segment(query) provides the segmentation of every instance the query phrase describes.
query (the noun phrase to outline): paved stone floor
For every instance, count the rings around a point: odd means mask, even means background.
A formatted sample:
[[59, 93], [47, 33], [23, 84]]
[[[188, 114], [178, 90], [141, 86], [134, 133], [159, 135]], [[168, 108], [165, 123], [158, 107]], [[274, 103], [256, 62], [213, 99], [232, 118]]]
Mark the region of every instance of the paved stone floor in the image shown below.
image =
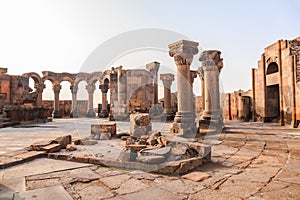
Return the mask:
[[[249, 199], [255, 200], [262, 199], [300, 199], [300, 130], [281, 127], [276, 124], [248, 123], [226, 122], [224, 132], [219, 136], [210, 136], [205, 139], [213, 144], [212, 162], [193, 170], [208, 173], [211, 177], [200, 182], [196, 182], [177, 176], [168, 176], [157, 174], [153, 174], [135, 170], [122, 170], [100, 167], [93, 165], [43, 158], [1, 170], [0, 175], [0, 199], [125, 199]], [[37, 141], [56, 138], [56, 136], [70, 134], [83, 137], [90, 135], [90, 121], [86, 119], [61, 119], [51, 123], [44, 124], [39, 127], [23, 128], [8, 128], [0, 129], [0, 151], [3, 153], [23, 148]], [[169, 127], [167, 123], [163, 128]], [[96, 119], [91, 123], [97, 123]], [[124, 129], [128, 126], [124, 124]]]

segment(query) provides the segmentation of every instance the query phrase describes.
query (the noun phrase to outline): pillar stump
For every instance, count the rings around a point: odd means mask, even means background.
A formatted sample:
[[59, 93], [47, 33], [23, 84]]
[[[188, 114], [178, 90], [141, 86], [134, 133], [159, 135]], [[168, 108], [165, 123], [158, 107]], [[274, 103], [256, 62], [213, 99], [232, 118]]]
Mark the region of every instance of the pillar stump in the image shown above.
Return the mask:
[[78, 118], [79, 116], [79, 114], [77, 108], [77, 97], [78, 85], [73, 85], [69, 87], [71, 88], [70, 89], [72, 94], [72, 109], [70, 113], [70, 117], [73, 118]]
[[164, 110], [161, 117], [161, 121], [171, 121], [173, 120], [175, 116], [172, 110], [171, 101], [171, 87], [172, 83], [174, 80], [174, 75], [170, 73], [166, 73], [168, 74], [161, 74], [160, 76], [160, 80], [162, 80], [164, 88]]
[[108, 85], [104, 84], [103, 85], [99, 85], [99, 89], [101, 90], [102, 94], [102, 107], [98, 117], [101, 118], [107, 118], [109, 114], [107, 102], [107, 94], [109, 87]]
[[54, 84], [52, 88], [54, 92], [54, 110], [52, 114], [53, 116], [53, 118], [61, 118], [62, 116], [62, 114], [59, 109], [59, 94], [61, 89], [61, 85], [60, 84], [56, 84], [55, 86]]
[[194, 55], [198, 53], [198, 43], [190, 41], [184, 40], [179, 41], [169, 45], [169, 55], [174, 58], [175, 63], [177, 67], [177, 91], [178, 111], [176, 114], [171, 131], [173, 133], [184, 137], [188, 137], [196, 134], [197, 130], [195, 120], [195, 113], [193, 109], [193, 92], [191, 82], [190, 66], [192, 62]]
[[93, 95], [96, 88], [94, 84], [88, 84], [86, 87], [86, 88], [88, 92], [88, 110], [86, 114], [86, 118], [87, 117], [91, 118], [96, 117], [96, 114], [93, 107]]
[[204, 83], [205, 87], [204, 90], [205, 96], [204, 94], [205, 101], [204, 99], [205, 104], [204, 109], [199, 121], [199, 129], [203, 129], [218, 130], [223, 126], [223, 122], [222, 113], [220, 107], [219, 79], [220, 70], [222, 69], [223, 65], [222, 58], [220, 58], [221, 52], [216, 50], [210, 50], [202, 52], [199, 59], [202, 63], [202, 67], [204, 79]]

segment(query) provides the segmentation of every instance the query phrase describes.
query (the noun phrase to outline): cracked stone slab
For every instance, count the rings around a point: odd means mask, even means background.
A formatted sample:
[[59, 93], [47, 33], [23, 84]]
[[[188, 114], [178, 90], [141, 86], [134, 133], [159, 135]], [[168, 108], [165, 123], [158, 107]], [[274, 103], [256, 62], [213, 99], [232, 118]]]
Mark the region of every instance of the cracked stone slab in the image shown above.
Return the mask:
[[59, 185], [60, 186], [56, 186], [44, 188], [22, 192], [19, 195], [27, 200], [28, 199], [40, 199], [47, 200], [60, 199], [69, 200], [73, 200], [73, 199], [64, 188], [63, 186]]

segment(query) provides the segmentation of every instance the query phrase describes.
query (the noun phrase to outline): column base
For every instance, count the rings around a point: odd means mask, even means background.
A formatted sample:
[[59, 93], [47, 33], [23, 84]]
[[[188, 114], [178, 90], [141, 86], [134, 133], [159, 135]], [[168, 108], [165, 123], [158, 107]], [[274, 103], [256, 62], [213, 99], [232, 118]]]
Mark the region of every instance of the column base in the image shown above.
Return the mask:
[[185, 137], [195, 137], [198, 131], [196, 126], [195, 119], [195, 114], [192, 112], [177, 112], [171, 129], [170, 128], [171, 133], [172, 133], [178, 136]]
[[79, 116], [79, 114], [77, 110], [72, 110], [70, 113], [70, 117], [73, 118], [78, 118]]
[[62, 115], [60, 111], [58, 110], [54, 110], [52, 114], [53, 116], [53, 118], [62, 118]]
[[95, 114], [94, 110], [89, 110], [86, 114], [85, 116], [88, 118], [92, 118], [96, 117], [96, 112]]
[[[222, 130], [223, 126], [224, 126], [223, 119], [223, 118], [220, 112], [219, 111], [215, 111], [213, 112], [204, 112], [199, 121], [199, 133], [203, 132], [207, 132], [207, 130], [216, 131]], [[203, 130], [205, 131], [201, 131], [201, 129]]]
[[173, 121], [175, 117], [175, 115], [173, 114], [165, 114], [163, 113], [160, 118], [162, 122], [167, 121]]
[[99, 118], [106, 118], [110, 115], [109, 114], [108, 110], [101, 110], [99, 114], [98, 115]]

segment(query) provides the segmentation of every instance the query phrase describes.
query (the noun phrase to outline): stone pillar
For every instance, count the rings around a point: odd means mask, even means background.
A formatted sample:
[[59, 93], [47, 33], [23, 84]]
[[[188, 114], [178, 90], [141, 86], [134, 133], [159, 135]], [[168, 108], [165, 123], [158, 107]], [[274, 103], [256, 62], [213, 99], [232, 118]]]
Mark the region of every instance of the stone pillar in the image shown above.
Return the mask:
[[61, 85], [59, 84], [54, 84], [52, 88], [54, 92], [54, 105], [53, 118], [61, 118], [62, 116], [62, 115], [59, 109], [59, 94], [61, 89]]
[[199, 59], [202, 63], [202, 68], [204, 73], [205, 97], [205, 102], [204, 111], [199, 122], [199, 126], [202, 130], [202, 128], [214, 130], [215, 129], [217, 130], [222, 127], [223, 123], [222, 114], [220, 107], [219, 81], [219, 73], [223, 66], [222, 58], [220, 58], [221, 52], [216, 50], [210, 50], [202, 52]]
[[35, 90], [36, 88], [37, 95], [36, 106], [38, 107], [42, 107], [42, 97], [43, 89], [45, 88], [45, 84], [43, 83], [36, 83], [34, 86]]
[[128, 117], [127, 100], [127, 82], [126, 71], [124, 70], [122, 70], [122, 66], [118, 66], [120, 67], [117, 67], [117, 71], [118, 75], [117, 80], [117, 88], [118, 92], [117, 97], [118, 100], [115, 107], [114, 111], [113, 111], [115, 119], [119, 119], [120, 120]]
[[109, 120], [111, 121], [115, 121], [114, 116], [115, 103], [117, 103], [117, 90], [118, 92], [117, 84], [118, 76], [117, 72], [114, 67], [112, 67], [110, 75], [110, 88], [109, 86], [110, 92], [110, 103], [109, 116]]
[[102, 85], [100, 85], [99, 88], [101, 89], [102, 95], [102, 108], [100, 112], [98, 117], [103, 118], [109, 117], [108, 116], [109, 114], [108, 109], [107, 98], [107, 94], [109, 87], [108, 85], [104, 84]]
[[172, 110], [171, 103], [171, 87], [172, 83], [174, 80], [174, 75], [169, 73], [165, 74], [161, 74], [160, 76], [160, 80], [162, 80], [164, 87], [164, 111], [162, 115], [161, 120], [164, 121], [166, 120], [169, 121], [174, 119], [174, 114]]
[[149, 70], [152, 75], [153, 79], [154, 96], [154, 98], [152, 104], [154, 105], [158, 104], [158, 72], [160, 65], [160, 63], [155, 61], [147, 64], [146, 63], [146, 68]]
[[94, 84], [88, 84], [86, 87], [86, 88], [88, 92], [88, 112], [86, 113], [86, 117], [88, 117], [92, 118], [96, 116], [96, 114], [93, 107], [93, 95], [96, 88]]
[[174, 58], [175, 63], [177, 67], [177, 91], [178, 111], [176, 114], [171, 132], [180, 135], [184, 136], [188, 136], [196, 133], [195, 114], [193, 108], [193, 93], [191, 85], [191, 79], [190, 66], [194, 55], [198, 53], [198, 43], [190, 41], [182, 40], [177, 42], [176, 42], [169, 45], [169, 55]]
[[73, 85], [69, 87], [71, 88], [70, 89], [72, 94], [72, 109], [70, 115], [73, 118], [77, 118], [79, 116], [77, 108], [77, 97], [78, 85]]

